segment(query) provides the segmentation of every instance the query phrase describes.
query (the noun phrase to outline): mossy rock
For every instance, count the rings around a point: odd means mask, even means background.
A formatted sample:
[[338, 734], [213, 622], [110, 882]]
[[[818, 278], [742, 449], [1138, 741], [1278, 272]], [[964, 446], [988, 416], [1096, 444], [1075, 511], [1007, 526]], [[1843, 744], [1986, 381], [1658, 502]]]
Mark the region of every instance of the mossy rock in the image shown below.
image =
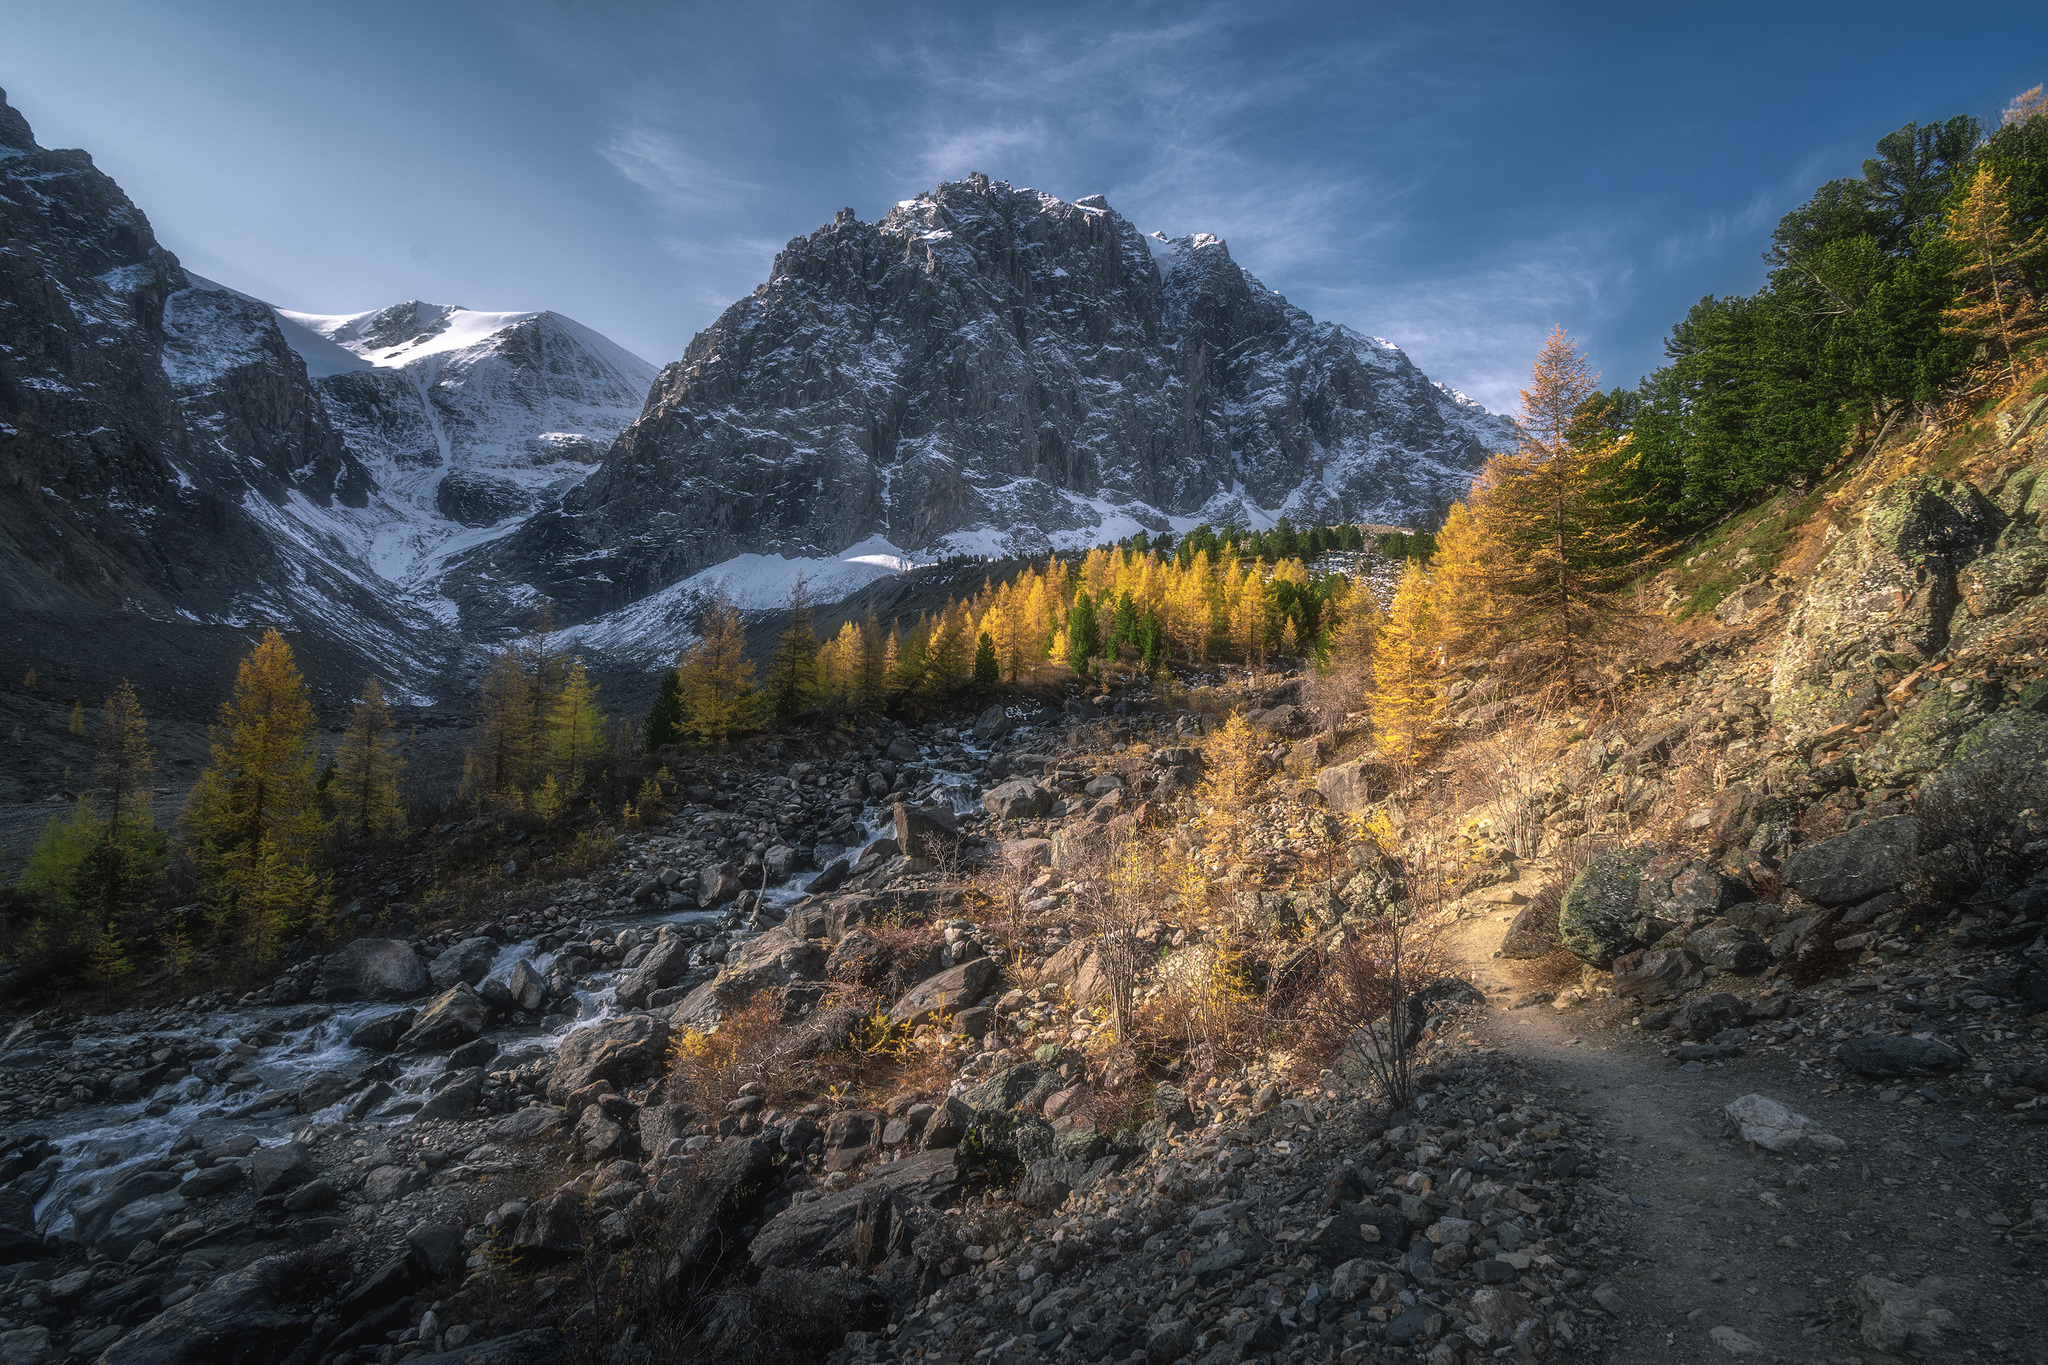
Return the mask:
[[1984, 719], [1986, 695], [1982, 686], [1973, 683], [1957, 693], [1944, 683], [1917, 695], [1907, 706], [1894, 732], [1859, 763], [1861, 785], [1868, 787], [1902, 784], [1916, 780], [1939, 767], [1952, 756], [1960, 739]]
[[1580, 960], [1596, 967], [1608, 967], [1617, 956], [1638, 946], [1634, 941], [1634, 924], [1644, 915], [1640, 895], [1643, 871], [1655, 856], [1653, 851], [1645, 848], [1614, 851], [1598, 858], [1574, 879], [1563, 898], [1559, 916], [1559, 934], [1565, 948]]

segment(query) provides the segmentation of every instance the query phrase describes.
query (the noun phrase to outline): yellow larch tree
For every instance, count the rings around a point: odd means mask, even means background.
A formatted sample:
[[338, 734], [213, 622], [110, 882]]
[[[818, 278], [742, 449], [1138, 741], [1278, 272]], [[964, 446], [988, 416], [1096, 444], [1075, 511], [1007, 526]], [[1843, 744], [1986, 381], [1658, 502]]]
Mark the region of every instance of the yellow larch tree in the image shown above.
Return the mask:
[[1441, 729], [1441, 705], [1436, 680], [1438, 648], [1428, 582], [1421, 564], [1413, 559], [1405, 564], [1388, 613], [1375, 638], [1372, 667], [1373, 685], [1368, 706], [1382, 753], [1404, 766], [1412, 766], [1427, 750]]
[[2016, 352], [2048, 335], [2048, 308], [2028, 284], [2029, 272], [2048, 249], [2048, 225], [2026, 235], [2013, 223], [2006, 187], [1988, 164], [1979, 166], [1960, 204], [1949, 216], [1944, 233], [1961, 258], [1953, 273], [1957, 302], [1943, 313], [1949, 329], [1980, 340], [1994, 360], [2002, 358], [2012, 382], [2018, 383]]

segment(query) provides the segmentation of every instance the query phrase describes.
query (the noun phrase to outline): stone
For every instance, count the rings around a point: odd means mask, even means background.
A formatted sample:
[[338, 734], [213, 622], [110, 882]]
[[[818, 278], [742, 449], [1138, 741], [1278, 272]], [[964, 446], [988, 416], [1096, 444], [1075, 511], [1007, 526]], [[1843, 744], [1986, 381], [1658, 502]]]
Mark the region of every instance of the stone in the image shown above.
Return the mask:
[[1193, 1322], [1183, 1319], [1160, 1324], [1150, 1331], [1146, 1341], [1145, 1354], [1148, 1365], [1173, 1365], [1191, 1352], [1198, 1337], [1198, 1329]]
[[638, 1112], [638, 1132], [640, 1149], [650, 1158], [665, 1155], [671, 1142], [689, 1137], [693, 1115], [687, 1106], [679, 1103], [657, 1102], [648, 1103]]
[[293, 1189], [284, 1196], [284, 1203], [287, 1210], [294, 1213], [303, 1213], [315, 1211], [329, 1207], [339, 1200], [339, 1192], [331, 1180], [323, 1176], [309, 1181]]
[[826, 1125], [823, 1135], [823, 1144], [825, 1167], [828, 1171], [846, 1170], [867, 1157], [877, 1142], [880, 1125], [878, 1115], [864, 1111], [852, 1110], [833, 1115]]
[[430, 1276], [444, 1274], [458, 1262], [462, 1253], [463, 1224], [455, 1221], [427, 1221], [416, 1225], [407, 1232], [407, 1241]]
[[320, 968], [320, 983], [331, 1000], [407, 999], [427, 993], [431, 982], [426, 962], [404, 941], [388, 939], [359, 939], [326, 956]]
[[1725, 1325], [1718, 1325], [1709, 1330], [1709, 1340], [1730, 1354], [1740, 1356], [1765, 1354], [1765, 1348], [1759, 1343], [1732, 1327]]
[[256, 1194], [260, 1197], [281, 1192], [313, 1178], [316, 1168], [307, 1148], [295, 1141], [274, 1146], [258, 1147], [251, 1152], [249, 1178]]
[[1810, 1119], [1793, 1111], [1783, 1104], [1760, 1094], [1752, 1093], [1740, 1097], [1724, 1107], [1728, 1117], [1736, 1122], [1744, 1139], [1773, 1152], [1784, 1153], [1807, 1147], [1823, 1151], [1841, 1151], [1847, 1144]]
[[653, 991], [674, 985], [682, 979], [689, 969], [689, 961], [694, 942], [679, 935], [673, 935], [654, 944], [647, 956], [621, 979], [615, 990], [616, 1000], [629, 1007], [646, 1007]]
[[1840, 834], [1795, 851], [1783, 864], [1783, 881], [1810, 901], [1825, 906], [1841, 906], [1865, 900], [1896, 887], [1911, 869], [1917, 845], [1919, 825], [1914, 816], [1902, 815], [1869, 821]]
[[295, 1107], [300, 1114], [310, 1114], [326, 1108], [348, 1094], [354, 1086], [349, 1077], [339, 1072], [324, 1071], [315, 1074], [301, 1085], [294, 1098]]
[[1005, 862], [1018, 873], [1026, 874], [1034, 873], [1050, 867], [1052, 850], [1051, 840], [1040, 838], [1004, 840], [1000, 845], [1000, 853]]
[[47, 1327], [36, 1326], [0, 1332], [0, 1365], [42, 1365], [53, 1356], [50, 1347], [50, 1331]]
[[911, 1027], [930, 1021], [942, 1011], [955, 1011], [978, 1003], [1000, 976], [997, 964], [988, 957], [977, 957], [926, 979], [900, 997], [889, 1012], [889, 1021], [900, 1026]]
[[986, 744], [1007, 734], [1012, 727], [1006, 716], [1004, 704], [999, 702], [990, 705], [978, 715], [971, 732], [976, 743]]
[[1709, 926], [1687, 937], [1686, 944], [1705, 964], [1733, 974], [1748, 975], [1765, 969], [1771, 964], [1772, 956], [1769, 945], [1760, 937], [1750, 930], [1727, 924]]
[[895, 805], [893, 813], [895, 836], [900, 852], [912, 858], [932, 859], [942, 856], [957, 846], [959, 830], [948, 809], [914, 807], [900, 802]]
[[483, 1032], [489, 1017], [489, 1008], [479, 995], [465, 982], [458, 982], [423, 1008], [412, 1025], [399, 1040], [397, 1049], [405, 1051], [423, 1051], [450, 1048], [466, 1043]]
[[1020, 778], [996, 785], [985, 792], [982, 801], [984, 811], [996, 820], [1016, 820], [1043, 816], [1050, 811], [1053, 800], [1051, 792], [1040, 782]]
[[946, 1201], [959, 1184], [960, 1174], [952, 1150], [924, 1152], [870, 1168], [862, 1183], [811, 1202], [793, 1205], [768, 1220], [747, 1250], [753, 1266], [760, 1269], [813, 1263], [830, 1248], [850, 1242], [864, 1202], [870, 1207], [882, 1191], [893, 1204], [932, 1206]]
[[1851, 1070], [1874, 1080], [1958, 1070], [1968, 1064], [1968, 1056], [1935, 1038], [1910, 1036], [1853, 1038], [1840, 1044], [1835, 1051], [1836, 1059]]
[[1730, 993], [1719, 992], [1689, 1000], [1673, 1015], [1667, 1026], [1673, 1034], [1696, 1041], [1709, 1040], [1730, 1029], [1738, 1027], [1749, 1018], [1749, 1009], [1744, 1001]]
[[712, 984], [712, 992], [722, 1009], [738, 1009], [760, 992], [797, 983], [823, 981], [830, 951], [820, 943], [800, 936], [786, 923], [743, 943], [724, 963]]
[[1713, 917], [1748, 899], [1747, 890], [1742, 884], [1713, 870], [1691, 865], [1674, 879], [1671, 888], [1671, 899], [1681, 911], [1696, 917]]
[[1701, 961], [1685, 948], [1671, 950], [1654, 950], [1625, 954], [1613, 963], [1613, 993], [1620, 998], [1635, 998], [1645, 1005], [1654, 1005], [1671, 999], [1704, 983]]
[[289, 1279], [290, 1263], [283, 1257], [269, 1257], [227, 1274], [113, 1341], [98, 1358], [96, 1365], [265, 1365], [280, 1358], [280, 1346], [301, 1339], [312, 1320], [311, 1314], [289, 1311], [278, 1304], [269, 1285]]
[[561, 1106], [570, 1094], [602, 1079], [621, 1089], [659, 1075], [665, 1066], [669, 1035], [668, 1027], [658, 1016], [633, 1013], [586, 1028], [572, 1030], [562, 1042], [548, 1086], [549, 1103]]
[[495, 960], [499, 950], [497, 944], [489, 938], [473, 937], [458, 942], [437, 955], [429, 967], [429, 976], [435, 988], [445, 991], [459, 982], [472, 986], [481, 983]]
[[155, 1240], [187, 1210], [189, 1203], [180, 1193], [166, 1192], [147, 1196], [128, 1203], [114, 1212], [93, 1242], [94, 1249], [116, 1261], [124, 1260], [135, 1246], [143, 1240]]
[[1340, 813], [1363, 811], [1388, 792], [1388, 785], [1377, 766], [1360, 759], [1325, 767], [1316, 777], [1316, 788], [1327, 808]]
[[548, 1105], [530, 1105], [507, 1114], [492, 1125], [491, 1132], [493, 1137], [502, 1140], [522, 1140], [545, 1136], [559, 1129], [569, 1121], [563, 1109]]
[[700, 871], [697, 895], [699, 904], [708, 909], [722, 905], [736, 898], [745, 887], [736, 870], [729, 865], [707, 865]]
[[573, 1134], [574, 1140], [586, 1160], [603, 1161], [614, 1159], [625, 1154], [628, 1138], [626, 1130], [599, 1106], [592, 1105], [584, 1110], [576, 1122]]
[[1854, 1297], [1859, 1316], [1859, 1334], [1865, 1346], [1894, 1356], [1910, 1350], [1925, 1351], [1939, 1349], [1944, 1343], [1943, 1332], [1955, 1325], [1955, 1317], [1936, 1303], [1934, 1295], [1939, 1286], [1931, 1279], [1915, 1290], [1877, 1275], [1865, 1275], [1857, 1282]]
[[532, 1200], [521, 1219], [512, 1241], [516, 1248], [549, 1252], [572, 1252], [583, 1250], [582, 1213], [583, 1195], [572, 1187]]
[[1606, 967], [1634, 946], [1634, 925], [1644, 912], [1638, 905], [1642, 873], [1653, 855], [1645, 849], [1628, 849], [1603, 854], [1576, 876], [1562, 899], [1559, 915], [1559, 934], [1564, 946], [1582, 961], [1597, 967]]
[[386, 1203], [410, 1193], [421, 1185], [423, 1177], [416, 1168], [397, 1165], [386, 1165], [372, 1169], [364, 1179], [360, 1192], [365, 1201], [373, 1205]]
[[1526, 903], [1515, 915], [1502, 939], [1498, 952], [1501, 957], [1518, 960], [1530, 960], [1547, 956], [1561, 946], [1558, 909], [1548, 898], [1540, 896]]
[[349, 1041], [352, 1045], [371, 1050], [390, 1051], [396, 1047], [400, 1038], [410, 1029], [418, 1016], [418, 1011], [411, 1008], [404, 1008], [372, 1016], [359, 1023], [349, 1035]]
[[545, 978], [528, 959], [522, 958], [512, 968], [506, 979], [506, 988], [513, 1004], [521, 1010], [531, 1013], [539, 1011], [549, 997]]
[[413, 1116], [414, 1123], [456, 1120], [465, 1117], [477, 1104], [481, 1098], [486, 1072], [481, 1066], [463, 1069], [445, 1076], [425, 1103]]

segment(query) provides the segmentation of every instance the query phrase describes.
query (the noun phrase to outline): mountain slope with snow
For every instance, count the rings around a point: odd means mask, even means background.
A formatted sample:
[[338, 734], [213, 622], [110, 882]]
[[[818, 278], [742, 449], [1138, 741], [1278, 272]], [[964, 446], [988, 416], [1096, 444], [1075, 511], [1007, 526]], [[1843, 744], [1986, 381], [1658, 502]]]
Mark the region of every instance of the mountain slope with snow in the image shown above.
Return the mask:
[[873, 535], [924, 559], [961, 551], [1016, 555], [1204, 521], [1264, 525], [1285, 513], [1299, 522], [1409, 521], [1457, 497], [1487, 454], [1515, 443], [1514, 425], [1427, 378], [1393, 344], [1312, 319], [1239, 267], [1217, 237], [1146, 238], [1096, 196], [1073, 203], [975, 175], [903, 202], [873, 224], [846, 212], [778, 255], [769, 280], [731, 308], [662, 373], [646, 407], [590, 478], [472, 560], [502, 578], [530, 583], [572, 621], [608, 615], [743, 554], [826, 561]]

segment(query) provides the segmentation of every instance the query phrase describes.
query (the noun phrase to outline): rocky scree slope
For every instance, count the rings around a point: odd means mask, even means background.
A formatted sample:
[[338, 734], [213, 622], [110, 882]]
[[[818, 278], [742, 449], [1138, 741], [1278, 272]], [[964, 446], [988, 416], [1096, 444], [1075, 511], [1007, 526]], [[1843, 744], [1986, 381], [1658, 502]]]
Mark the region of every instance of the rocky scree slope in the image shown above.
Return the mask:
[[780, 252], [770, 279], [694, 340], [683, 359], [664, 368], [647, 408], [589, 480], [485, 555], [502, 576], [533, 582], [577, 619], [613, 610], [744, 551], [826, 557], [875, 535], [916, 553], [1027, 553], [1096, 543], [1198, 517], [1252, 524], [1284, 512], [1303, 525], [1349, 520], [1407, 522], [1459, 495], [1487, 453], [1515, 444], [1513, 425], [1424, 377], [1394, 345], [1310, 318], [1247, 274], [1216, 237], [1147, 238], [1095, 196], [1072, 203], [976, 175], [902, 202], [873, 224], [848, 212]]

